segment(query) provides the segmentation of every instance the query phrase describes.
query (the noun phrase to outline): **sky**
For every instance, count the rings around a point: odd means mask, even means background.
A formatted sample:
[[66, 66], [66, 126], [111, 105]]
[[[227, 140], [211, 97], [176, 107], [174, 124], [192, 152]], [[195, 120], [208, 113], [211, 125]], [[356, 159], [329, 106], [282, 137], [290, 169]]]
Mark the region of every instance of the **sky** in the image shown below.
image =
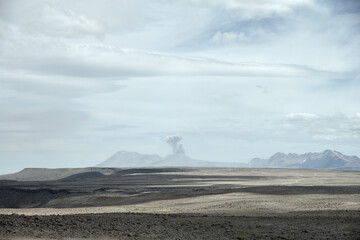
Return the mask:
[[360, 155], [360, 1], [354, 0], [253, 0], [101, 0], [54, 1], [48, 0], [0, 0], [0, 174], [15, 172], [27, 167], [80, 167], [93, 166], [105, 160], [117, 151], [134, 151], [145, 154], [154, 153], [164, 156], [172, 152], [165, 141], [167, 136], [177, 134], [182, 136], [182, 144], [187, 154], [193, 158], [207, 161], [246, 162], [255, 157], [267, 158], [277, 152], [292, 153], [319, 152], [328, 149], [336, 150], [348, 155]]

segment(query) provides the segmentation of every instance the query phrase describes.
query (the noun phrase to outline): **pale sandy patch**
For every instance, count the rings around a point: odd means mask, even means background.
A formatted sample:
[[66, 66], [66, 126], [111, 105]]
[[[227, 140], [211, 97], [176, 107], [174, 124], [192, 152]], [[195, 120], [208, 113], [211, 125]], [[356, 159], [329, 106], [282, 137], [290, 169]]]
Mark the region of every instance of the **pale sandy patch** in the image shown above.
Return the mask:
[[70, 208], [32, 208], [14, 209], [6, 208], [0, 209], [0, 214], [48, 215], [65, 215], [78, 214], [101, 213], [123, 213], [127, 212], [138, 213], [164, 213], [168, 214], [175, 213], [195, 213], [243, 215], [261, 213], [280, 213], [304, 211], [345, 210], [360, 210], [360, 195], [356, 194], [338, 194], [334, 195], [320, 194], [294, 195], [266, 195], [251, 193], [230, 193], [228, 194], [221, 194], [200, 196], [171, 200], [160, 200], [144, 203], [131, 205], [96, 207]]

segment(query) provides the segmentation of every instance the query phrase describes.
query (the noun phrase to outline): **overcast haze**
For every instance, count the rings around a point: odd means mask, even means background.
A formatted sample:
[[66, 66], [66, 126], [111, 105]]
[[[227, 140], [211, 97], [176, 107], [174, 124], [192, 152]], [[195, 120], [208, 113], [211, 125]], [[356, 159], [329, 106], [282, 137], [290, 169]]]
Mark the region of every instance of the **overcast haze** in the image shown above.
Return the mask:
[[210, 161], [247, 162], [254, 157], [266, 158], [276, 152], [318, 152], [327, 149], [337, 150], [347, 155], [360, 155], [360, 1], [266, 0], [251, 1], [239, 0], [208, 0], [50, 1], [0, 0], [0, 174], [14, 172], [26, 167], [80, 167], [96, 165], [120, 150], [159, 154], [163, 156], [172, 152], [165, 141], [167, 135], [180, 134], [187, 154], [193, 158]]

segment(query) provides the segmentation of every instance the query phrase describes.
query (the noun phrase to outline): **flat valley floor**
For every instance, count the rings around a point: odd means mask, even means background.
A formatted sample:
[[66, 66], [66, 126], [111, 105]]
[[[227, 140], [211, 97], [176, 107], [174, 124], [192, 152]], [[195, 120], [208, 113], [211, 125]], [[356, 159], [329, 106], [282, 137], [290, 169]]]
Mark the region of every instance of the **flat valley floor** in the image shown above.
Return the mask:
[[86, 173], [72, 175], [64, 179], [48, 181], [0, 181], [0, 239], [159, 239], [360, 239], [360, 171], [342, 171], [291, 169], [172, 168], [142, 168], [140, 169], [115, 169], [111, 175], [98, 174], [96, 169]]

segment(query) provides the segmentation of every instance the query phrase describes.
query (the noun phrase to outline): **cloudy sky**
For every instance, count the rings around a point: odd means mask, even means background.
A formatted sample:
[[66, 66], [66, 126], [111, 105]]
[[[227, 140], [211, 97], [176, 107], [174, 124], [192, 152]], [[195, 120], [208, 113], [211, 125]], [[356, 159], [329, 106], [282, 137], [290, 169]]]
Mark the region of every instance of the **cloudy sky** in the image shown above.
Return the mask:
[[351, 155], [360, 155], [360, 1], [310, 0], [154, 0], [50, 1], [0, 0], [0, 174], [17, 171], [25, 167], [74, 167], [93, 166], [109, 157], [118, 150], [136, 151], [142, 153], [169, 154], [171, 150], [165, 142], [166, 135], [181, 134], [186, 153], [193, 158], [212, 161], [246, 162], [255, 157], [268, 157], [276, 152], [315, 152], [332, 149]]

